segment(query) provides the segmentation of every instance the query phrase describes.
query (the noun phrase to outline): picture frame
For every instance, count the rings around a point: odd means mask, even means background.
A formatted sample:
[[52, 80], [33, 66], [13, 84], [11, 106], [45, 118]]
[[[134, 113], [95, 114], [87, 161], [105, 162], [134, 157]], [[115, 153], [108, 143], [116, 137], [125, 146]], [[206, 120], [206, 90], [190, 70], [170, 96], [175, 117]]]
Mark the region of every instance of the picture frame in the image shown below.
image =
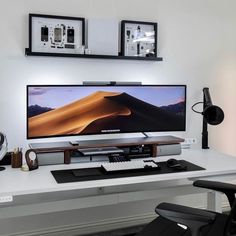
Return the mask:
[[122, 20], [121, 23], [121, 55], [123, 56], [136, 57], [157, 57], [157, 36], [158, 24], [155, 22], [132, 21], [127, 20]]
[[33, 14], [29, 14], [29, 52], [39, 54], [37, 55], [44, 54], [53, 56], [64, 55], [69, 55], [84, 54], [85, 46], [85, 18], [76, 17], [60, 16], [53, 15]]

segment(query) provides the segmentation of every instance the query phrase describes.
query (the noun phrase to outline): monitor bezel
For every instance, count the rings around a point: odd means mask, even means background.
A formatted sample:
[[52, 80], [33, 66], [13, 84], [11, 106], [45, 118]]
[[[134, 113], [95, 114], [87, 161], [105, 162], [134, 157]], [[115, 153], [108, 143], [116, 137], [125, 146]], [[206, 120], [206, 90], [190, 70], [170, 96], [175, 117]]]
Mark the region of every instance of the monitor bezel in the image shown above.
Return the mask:
[[[26, 132], [27, 140], [38, 139], [65, 137], [83, 136], [90, 135], [96, 135], [125, 134], [137, 133], [158, 132], [185, 132], [186, 130], [186, 112], [187, 92], [187, 85], [181, 84], [92, 84], [86, 85], [82, 84], [76, 85], [75, 84], [69, 85], [62, 85], [64, 84], [56, 85], [51, 85], [53, 84], [47, 85], [32, 85], [32, 84], [26, 86], [26, 102], [27, 106], [26, 117]], [[33, 137], [29, 137], [29, 131], [28, 112], [29, 108], [28, 104], [29, 100], [29, 88], [31, 87], [184, 87], [185, 95], [184, 93], [185, 98], [184, 105], [185, 110], [184, 119], [184, 129], [182, 130], [163, 130], [159, 131], [149, 130], [137, 131], [115, 132], [99, 133], [79, 134], [72, 134], [66, 135], [68, 134], [60, 135], [41, 136]]]

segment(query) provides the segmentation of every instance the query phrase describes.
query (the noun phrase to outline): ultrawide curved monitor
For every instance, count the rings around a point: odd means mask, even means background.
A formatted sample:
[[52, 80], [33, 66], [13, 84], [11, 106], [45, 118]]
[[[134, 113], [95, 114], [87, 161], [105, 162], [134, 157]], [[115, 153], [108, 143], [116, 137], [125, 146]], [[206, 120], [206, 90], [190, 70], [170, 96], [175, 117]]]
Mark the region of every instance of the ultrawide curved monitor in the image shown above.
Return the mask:
[[37, 85], [27, 85], [27, 139], [81, 135], [119, 133], [178, 131], [185, 131], [186, 121], [186, 85], [107, 85]]

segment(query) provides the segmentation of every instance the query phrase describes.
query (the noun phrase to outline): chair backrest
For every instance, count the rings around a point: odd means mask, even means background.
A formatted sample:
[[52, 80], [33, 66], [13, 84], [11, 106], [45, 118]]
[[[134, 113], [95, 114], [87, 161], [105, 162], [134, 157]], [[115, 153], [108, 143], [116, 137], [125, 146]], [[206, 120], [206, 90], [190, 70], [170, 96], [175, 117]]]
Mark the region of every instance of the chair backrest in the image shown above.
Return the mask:
[[233, 204], [232, 204], [230, 213], [228, 217], [224, 232], [224, 236], [236, 236], [236, 200], [234, 200]]

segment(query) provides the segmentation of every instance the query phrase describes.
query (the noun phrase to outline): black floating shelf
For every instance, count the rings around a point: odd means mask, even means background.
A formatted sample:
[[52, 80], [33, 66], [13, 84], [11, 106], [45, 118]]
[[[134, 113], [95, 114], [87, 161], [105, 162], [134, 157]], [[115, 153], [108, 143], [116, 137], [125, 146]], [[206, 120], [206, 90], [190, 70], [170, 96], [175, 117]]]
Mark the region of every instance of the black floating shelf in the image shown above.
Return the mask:
[[104, 55], [95, 55], [89, 54], [85, 55], [81, 54], [71, 54], [57, 53], [53, 53], [35, 52], [31, 52], [27, 47], [25, 50], [25, 55], [30, 56], [41, 56], [66, 57], [81, 58], [100, 59], [111, 59], [130, 60], [134, 60], [153, 61], [163, 61], [163, 58], [161, 57], [140, 57], [126, 56], [122, 56]]

